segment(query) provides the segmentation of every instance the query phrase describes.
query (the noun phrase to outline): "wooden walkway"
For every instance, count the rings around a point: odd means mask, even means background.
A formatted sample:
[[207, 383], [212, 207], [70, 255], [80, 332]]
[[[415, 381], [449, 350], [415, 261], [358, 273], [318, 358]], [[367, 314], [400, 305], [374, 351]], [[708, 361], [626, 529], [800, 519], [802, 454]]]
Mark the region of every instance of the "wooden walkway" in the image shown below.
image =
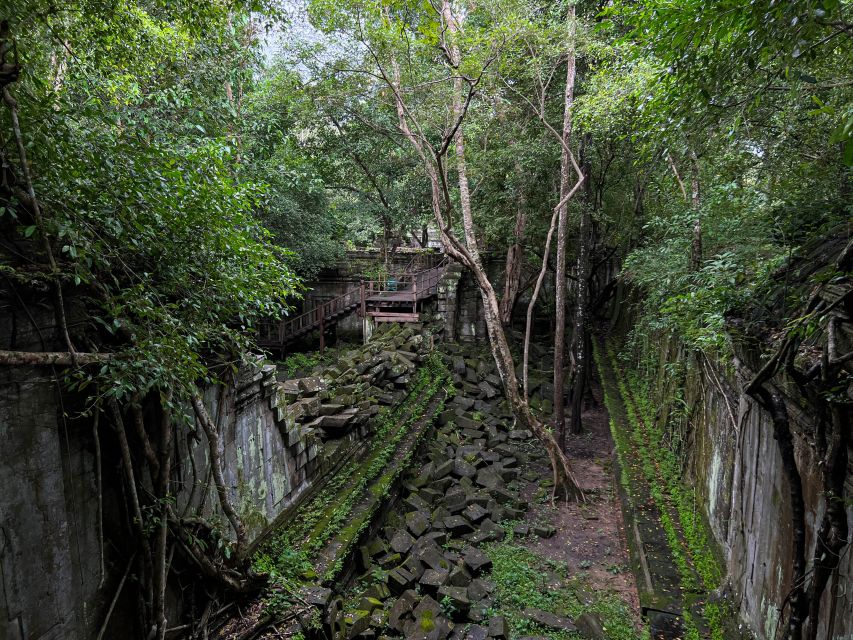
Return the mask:
[[436, 295], [446, 264], [443, 259], [437, 266], [414, 273], [405, 273], [382, 280], [363, 281], [358, 286], [331, 300], [318, 304], [297, 316], [260, 324], [257, 344], [264, 348], [283, 350], [290, 343], [315, 331], [320, 330], [320, 348], [325, 347], [324, 329], [336, 324], [339, 320], [356, 312], [362, 317], [372, 317], [375, 322], [416, 322], [419, 318], [419, 303]]

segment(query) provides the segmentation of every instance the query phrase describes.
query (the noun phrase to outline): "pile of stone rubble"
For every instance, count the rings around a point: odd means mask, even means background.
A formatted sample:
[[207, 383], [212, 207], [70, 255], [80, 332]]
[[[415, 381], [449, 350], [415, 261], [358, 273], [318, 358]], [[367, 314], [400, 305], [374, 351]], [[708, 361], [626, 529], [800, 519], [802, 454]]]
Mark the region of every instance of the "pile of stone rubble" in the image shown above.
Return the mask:
[[[360, 546], [355, 559], [362, 586], [346, 599], [332, 597], [332, 590], [313, 586], [303, 596], [324, 609], [325, 635], [337, 639], [402, 637], [415, 640], [510, 638], [509, 622], [501, 615], [489, 615], [495, 604], [495, 585], [489, 578], [491, 561], [480, 547], [485, 543], [503, 540], [507, 532], [501, 522], [522, 520], [529, 506], [518, 491], [537, 476], [527, 465], [531, 437], [528, 430], [511, 430], [512, 418], [498, 392], [500, 383], [487, 359], [464, 356], [456, 349], [445, 357], [459, 392], [440, 416], [434, 437], [405, 481], [400, 501], [387, 517], [384, 527]], [[541, 627], [558, 631], [578, 631], [570, 619], [532, 608], [523, 614]], [[516, 535], [552, 536], [555, 530], [549, 525], [532, 525], [520, 522], [513, 528]]]

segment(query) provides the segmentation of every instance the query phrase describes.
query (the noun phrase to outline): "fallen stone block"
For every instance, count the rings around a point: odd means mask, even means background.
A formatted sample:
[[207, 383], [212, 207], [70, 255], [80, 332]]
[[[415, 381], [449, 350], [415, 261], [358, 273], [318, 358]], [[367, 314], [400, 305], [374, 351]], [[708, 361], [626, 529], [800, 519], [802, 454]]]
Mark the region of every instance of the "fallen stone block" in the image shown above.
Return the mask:
[[460, 490], [452, 493], [449, 492], [444, 498], [443, 503], [445, 509], [452, 514], [458, 514], [466, 508], [467, 504], [467, 494]]
[[428, 517], [422, 511], [413, 511], [406, 514], [405, 519], [407, 527], [413, 536], [419, 537], [429, 530], [430, 524]]
[[472, 577], [468, 571], [464, 567], [456, 566], [451, 570], [446, 584], [451, 586], [462, 587], [466, 587], [472, 582]]
[[425, 570], [424, 566], [416, 557], [409, 555], [401, 566], [407, 570], [417, 581], [421, 578]]
[[462, 515], [474, 525], [489, 515], [489, 511], [478, 504], [470, 504], [462, 511]]
[[470, 625], [463, 636], [463, 640], [485, 640], [489, 637], [487, 629], [485, 627], [478, 625]]
[[412, 552], [412, 556], [433, 570], [450, 572], [451, 567], [451, 563], [447, 561], [440, 549], [434, 541], [430, 540], [426, 540], [423, 544], [416, 545]]
[[531, 531], [536, 535], [542, 538], [549, 538], [554, 536], [556, 532], [555, 528], [553, 526], [545, 524], [537, 524], [532, 527]]
[[397, 530], [389, 542], [390, 547], [396, 552], [400, 554], [408, 553], [414, 543], [414, 538], [405, 530]]
[[470, 604], [467, 594], [467, 590], [465, 587], [443, 586], [438, 589], [438, 595], [440, 599], [448, 598], [452, 606], [458, 611], [465, 611], [469, 608]]
[[311, 586], [303, 588], [300, 594], [302, 599], [306, 602], [324, 609], [330, 604], [333, 590], [319, 586]]
[[364, 596], [371, 597], [380, 600], [386, 600], [391, 596], [390, 591], [385, 583], [377, 582], [372, 585], [365, 591]]
[[440, 480], [451, 473], [454, 467], [454, 460], [448, 459], [444, 461], [436, 464], [433, 474], [433, 480]]
[[491, 468], [486, 468], [481, 470], [477, 473], [476, 480], [477, 484], [487, 489], [496, 489], [501, 487], [504, 485], [504, 481], [498, 473]]
[[602, 623], [597, 615], [589, 612], [585, 612], [574, 621], [577, 628], [581, 635], [590, 640], [606, 640], [607, 636]]
[[469, 547], [464, 547], [462, 554], [465, 565], [475, 574], [488, 570], [492, 567], [492, 561], [485, 553], [475, 547]]
[[352, 639], [358, 636], [369, 628], [370, 624], [370, 611], [356, 610], [345, 615], [344, 619], [347, 625], [347, 638]]
[[444, 519], [444, 524], [446, 529], [451, 532], [452, 535], [459, 536], [472, 532], [474, 529], [470, 523], [463, 517], [458, 515], [456, 516], [452, 516]]
[[488, 628], [488, 637], [498, 640], [508, 640], [510, 636], [510, 630], [506, 618], [503, 616], [495, 616], [490, 618]]
[[389, 613], [388, 626], [396, 631], [403, 632], [404, 624], [409, 619], [411, 615], [418, 597], [417, 593], [413, 590], [408, 590], [403, 592], [397, 600], [393, 604]]
[[420, 510], [427, 511], [429, 510], [429, 504], [417, 493], [410, 493], [404, 500], [405, 504], [415, 510], [420, 511]]
[[473, 478], [477, 473], [476, 467], [463, 460], [457, 458], [454, 462], [452, 471], [453, 475], [460, 478], [464, 477]]
[[483, 398], [490, 400], [494, 398], [498, 395], [497, 389], [487, 382], [483, 381], [478, 384], [478, 386], [481, 394]]
[[553, 630], [560, 631], [576, 632], [577, 629], [570, 619], [545, 611], [538, 609], [529, 607], [524, 609], [523, 615], [527, 618], [539, 625]]
[[449, 572], [445, 570], [426, 569], [420, 579], [419, 584], [433, 593], [437, 593], [438, 588], [446, 584], [449, 577]]
[[392, 593], [399, 594], [403, 593], [413, 585], [415, 581], [415, 579], [409, 571], [401, 567], [397, 567], [388, 573], [388, 586]]
[[389, 569], [396, 566], [402, 561], [402, 557], [400, 553], [386, 553], [386, 554], [378, 558], [377, 562], [381, 567], [385, 569]]

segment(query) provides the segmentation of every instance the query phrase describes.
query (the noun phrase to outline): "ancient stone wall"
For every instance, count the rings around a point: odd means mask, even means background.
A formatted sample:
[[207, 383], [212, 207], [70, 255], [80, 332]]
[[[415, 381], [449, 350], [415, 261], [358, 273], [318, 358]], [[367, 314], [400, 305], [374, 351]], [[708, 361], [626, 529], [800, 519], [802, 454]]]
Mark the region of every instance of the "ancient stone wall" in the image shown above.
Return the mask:
[[[263, 365], [245, 368], [232, 386], [209, 388], [205, 398], [213, 419], [220, 425], [224, 477], [233, 501], [244, 521], [250, 542], [257, 541], [277, 518], [282, 517], [314, 488], [318, 482], [357, 452], [372, 429], [371, 420], [381, 407], [396, 404], [405, 393], [415, 369], [428, 349], [428, 341], [414, 328], [394, 324], [379, 326], [372, 341], [362, 347], [340, 354], [336, 363], [317, 370], [314, 377], [279, 381], [275, 365]], [[204, 435], [199, 431], [200, 443], [189, 450], [185, 439], [180, 443], [178, 475], [181, 479], [177, 493], [179, 509], [203, 512], [206, 516], [220, 517], [215, 488], [207, 481], [209, 461]]]
[[[0, 640], [83, 640], [96, 637], [132, 554], [131, 536], [121, 491], [123, 481], [109, 421], [100, 420], [101, 482], [99, 487], [93, 419], [80, 417], [80, 399], [62, 392], [54, 371], [44, 367], [7, 367], [0, 370], [0, 435], [3, 461], [0, 474]], [[312, 492], [312, 488], [349, 456], [357, 455], [364, 435], [371, 429], [370, 418], [382, 406], [398, 402], [429, 345], [419, 327], [381, 326], [372, 342], [345, 354], [310, 379], [279, 380], [275, 366], [261, 365], [245, 367], [232, 383], [209, 388], [204, 396], [211, 415], [220, 424], [224, 475], [231, 497], [246, 522], [250, 540], [258, 539], [277, 517], [286, 517], [288, 509]], [[191, 506], [216, 520], [218, 504], [209, 473], [207, 448], [203, 431], [182, 426], [179, 433], [173, 482], [179, 513]], [[7, 349], [61, 349], [63, 345], [48, 341], [53, 334], [51, 313], [37, 317], [38, 331], [23, 316], [6, 315], [0, 325], [0, 345]], [[109, 629], [123, 629], [123, 637], [131, 637], [136, 624], [134, 590], [125, 588], [112, 614]]]
[[[693, 408], [687, 432], [685, 473], [688, 485], [695, 487], [717, 542], [722, 550], [735, 607], [750, 630], [761, 640], [775, 638], [780, 609], [791, 587], [791, 563], [792, 531], [789, 491], [770, 416], [742, 391], [754, 372], [740, 360], [725, 368], [702, 357], [698, 360], [683, 352], [675, 342], [667, 342], [661, 351], [658, 394], [665, 399], [679, 380], [670, 378], [668, 364], [689, 362], [684, 399], [686, 406]], [[807, 559], [813, 554], [816, 530], [823, 516], [825, 505], [817, 463], [806, 437], [812, 430], [810, 417], [797, 409], [797, 402], [788, 398], [794, 428], [797, 463], [801, 475], [806, 506]], [[853, 555], [848, 551], [843, 558], [824, 595], [818, 639], [853, 638], [853, 589]], [[853, 491], [849, 473], [845, 496], [848, 505], [848, 522], [853, 523]], [[666, 420], [673, 405], [663, 402], [659, 419]]]

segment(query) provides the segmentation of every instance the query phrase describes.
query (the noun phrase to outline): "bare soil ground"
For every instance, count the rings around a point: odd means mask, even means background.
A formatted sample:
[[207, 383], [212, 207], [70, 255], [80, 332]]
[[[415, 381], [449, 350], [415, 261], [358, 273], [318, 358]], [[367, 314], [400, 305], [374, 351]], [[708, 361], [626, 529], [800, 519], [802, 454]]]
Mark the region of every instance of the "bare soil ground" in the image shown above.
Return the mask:
[[[533, 551], [551, 560], [567, 563], [571, 574], [584, 574], [591, 591], [610, 591], [615, 593], [630, 607], [636, 628], [642, 626], [636, 584], [629, 565], [623, 520], [612, 467], [614, 446], [610, 431], [607, 411], [596, 388], [597, 406], [584, 412], [582, 418], [583, 434], [569, 436], [568, 453], [574, 472], [586, 495], [586, 503], [567, 503], [560, 501], [552, 506], [549, 499], [535, 499], [537, 484], [531, 481], [524, 496], [531, 501], [532, 508], [527, 517], [528, 522], [550, 522], [557, 533], [551, 538], [526, 538], [526, 545]], [[548, 477], [550, 470], [546, 459], [533, 462], [534, 469], [541, 470], [543, 477]]]

